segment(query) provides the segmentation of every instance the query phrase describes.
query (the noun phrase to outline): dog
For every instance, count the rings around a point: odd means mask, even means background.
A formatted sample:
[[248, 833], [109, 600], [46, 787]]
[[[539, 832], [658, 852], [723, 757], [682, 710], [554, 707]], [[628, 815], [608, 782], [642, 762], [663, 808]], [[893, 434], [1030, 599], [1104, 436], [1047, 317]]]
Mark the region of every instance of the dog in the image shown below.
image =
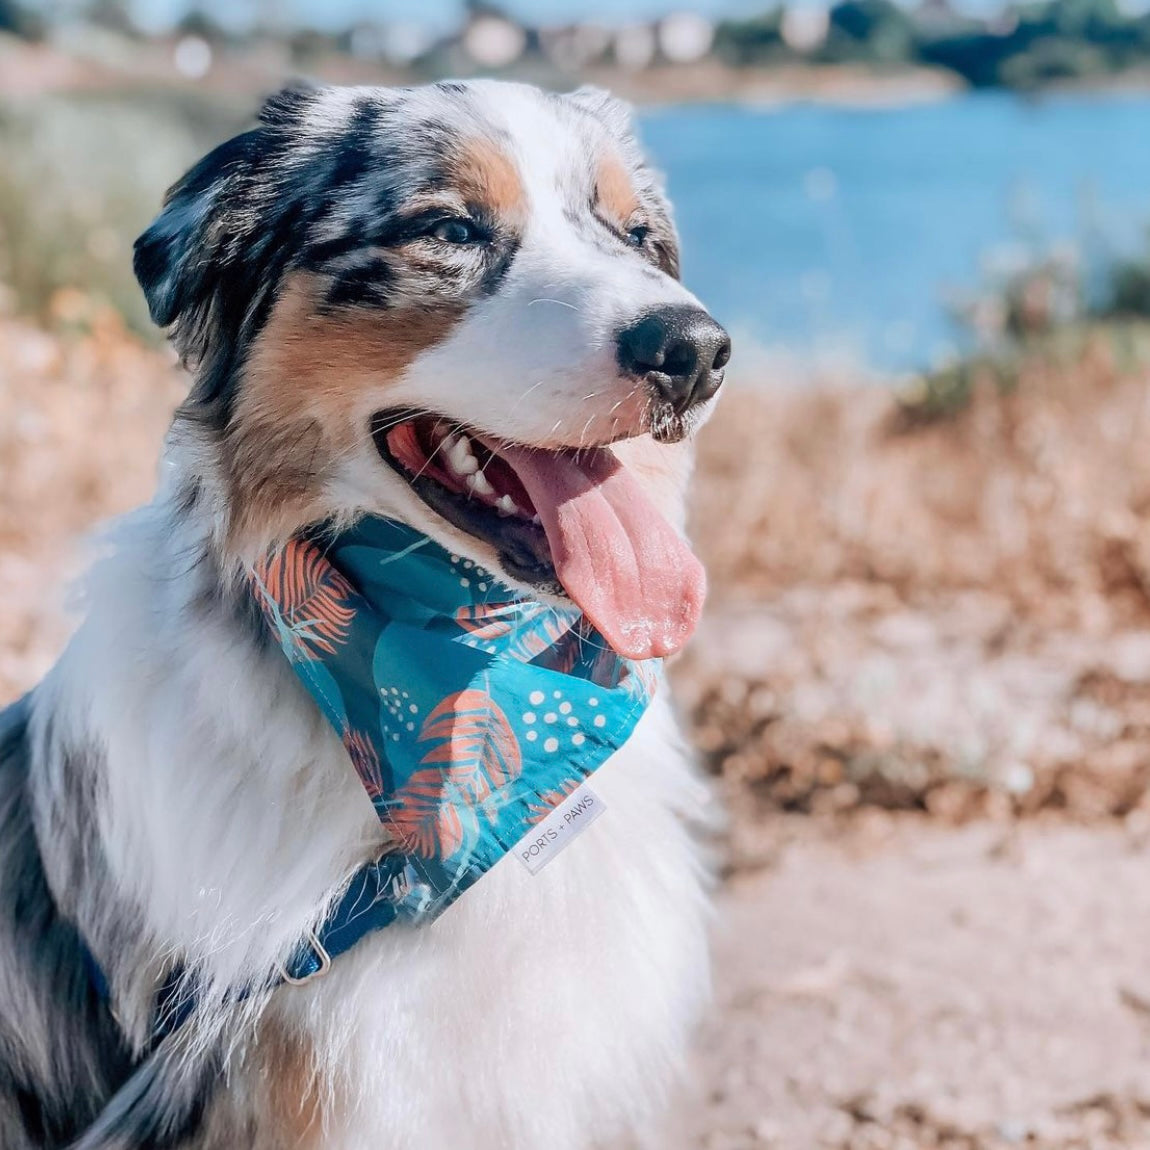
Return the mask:
[[[713, 407], [730, 351], [729, 337], [680, 281], [678, 243], [665, 194], [634, 139], [627, 107], [596, 88], [559, 95], [504, 82], [472, 80], [405, 89], [292, 88], [268, 100], [255, 127], [214, 150], [172, 188], [157, 219], [136, 243], [135, 269], [156, 323], [167, 329], [192, 382], [168, 434], [154, 501], [118, 522], [85, 584], [84, 619], [47, 679], [0, 717], [0, 1138], [4, 1150], [144, 1148], [394, 1150], [578, 1150], [641, 1134], [663, 1107], [708, 991], [708, 870], [697, 832], [709, 804], [662, 690], [594, 782], [607, 814], [537, 876], [506, 858], [431, 926], [394, 926], [369, 936], [304, 985], [266, 981], [323, 916], [349, 875], [387, 845], [344, 747], [268, 636], [245, 575], [255, 563], [312, 524], [350, 524], [366, 513], [406, 523], [527, 597], [580, 608], [619, 653], [638, 660], [675, 653], [696, 621], [702, 578], [682, 538], [693, 435]], [[156, 1046], [152, 1031], [157, 989], [175, 968], [195, 975], [194, 1015]], [[592, 512], [569, 517], [571, 485], [592, 491]]]

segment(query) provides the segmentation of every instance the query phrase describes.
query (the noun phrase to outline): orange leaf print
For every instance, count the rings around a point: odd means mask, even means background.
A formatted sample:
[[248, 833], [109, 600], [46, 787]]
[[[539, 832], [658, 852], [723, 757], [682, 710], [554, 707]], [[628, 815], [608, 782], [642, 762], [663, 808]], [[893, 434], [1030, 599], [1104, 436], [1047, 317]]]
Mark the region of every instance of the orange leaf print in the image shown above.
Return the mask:
[[483, 603], [460, 606], [455, 613], [455, 620], [462, 630], [482, 641], [489, 642], [510, 634], [519, 611], [519, 604], [515, 602], [490, 604]]
[[522, 756], [518, 740], [504, 713], [485, 691], [469, 688], [446, 697], [427, 717], [419, 734], [419, 741], [433, 744], [421, 760], [421, 765], [435, 766], [451, 772], [453, 782], [468, 799], [480, 802], [518, 778], [522, 770]]
[[383, 791], [382, 771], [378, 754], [372, 742], [364, 733], [350, 728], [343, 733], [342, 741], [356, 771], [370, 798], [374, 801], [382, 795]]
[[450, 773], [432, 768], [415, 772], [404, 786], [395, 792], [387, 808], [389, 826], [403, 852], [426, 858], [450, 858], [463, 844], [464, 832], [459, 812], [448, 793], [451, 789]]
[[318, 546], [308, 540], [292, 539], [281, 549], [270, 554], [256, 566], [252, 579], [263, 609], [273, 625], [282, 644], [286, 641], [305, 658], [319, 652], [334, 654], [338, 645], [346, 641], [354, 616], [354, 587], [326, 558]]
[[553, 646], [572, 630], [572, 621], [560, 615], [552, 608], [541, 604], [516, 601], [474, 604], [461, 607], [455, 613], [455, 622], [477, 642], [490, 644], [505, 639], [504, 654], [521, 662], [529, 662]]

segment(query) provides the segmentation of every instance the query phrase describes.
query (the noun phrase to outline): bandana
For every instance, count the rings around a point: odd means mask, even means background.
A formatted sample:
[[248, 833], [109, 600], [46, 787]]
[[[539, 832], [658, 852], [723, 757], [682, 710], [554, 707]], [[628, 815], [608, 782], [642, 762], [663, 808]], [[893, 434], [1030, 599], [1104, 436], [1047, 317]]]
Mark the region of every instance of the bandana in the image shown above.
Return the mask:
[[300, 537], [270, 555], [252, 571], [252, 584], [264, 616], [301, 682], [339, 735], [386, 831], [387, 890], [371, 892], [394, 902], [397, 918], [428, 922], [460, 896], [570, 795], [628, 739], [654, 691], [658, 662], [636, 663], [616, 655], [576, 608], [558, 609], [519, 596], [470, 560], [452, 554], [405, 524], [369, 517], [333, 539]]

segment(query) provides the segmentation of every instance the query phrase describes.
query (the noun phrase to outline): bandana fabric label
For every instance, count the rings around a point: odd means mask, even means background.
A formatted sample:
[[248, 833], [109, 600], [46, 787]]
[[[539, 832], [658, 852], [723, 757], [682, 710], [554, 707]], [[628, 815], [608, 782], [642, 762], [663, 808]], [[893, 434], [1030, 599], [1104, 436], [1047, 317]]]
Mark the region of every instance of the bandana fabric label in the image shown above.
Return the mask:
[[597, 819], [605, 811], [605, 806], [586, 783], [575, 789], [515, 846], [515, 855], [531, 874], [536, 874]]
[[[506, 854], [544, 827], [565, 844], [602, 809], [596, 797], [566, 824], [561, 816], [588, 776], [624, 743], [651, 699], [659, 664], [630, 662], [615, 654], [577, 609], [556, 609], [516, 595], [487, 572], [403, 524], [371, 517], [333, 538], [298, 538], [267, 557], [250, 575], [255, 596], [285, 656], [342, 741], [389, 837], [389, 853], [403, 863], [384, 897], [395, 900], [398, 918], [426, 922], [440, 913]], [[559, 852], [551, 847], [537, 852], [539, 866]]]

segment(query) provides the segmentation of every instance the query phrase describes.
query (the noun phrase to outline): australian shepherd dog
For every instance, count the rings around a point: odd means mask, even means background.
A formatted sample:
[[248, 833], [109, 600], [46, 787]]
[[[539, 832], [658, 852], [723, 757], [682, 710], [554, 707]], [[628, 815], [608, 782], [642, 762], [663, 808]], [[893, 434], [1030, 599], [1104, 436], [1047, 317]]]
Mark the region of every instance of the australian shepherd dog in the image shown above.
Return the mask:
[[[708, 986], [707, 881], [693, 826], [706, 800], [661, 691], [628, 741], [595, 776], [607, 814], [538, 876], [506, 859], [432, 926], [394, 926], [369, 936], [304, 986], [266, 980], [316, 924], [355, 869], [381, 851], [382, 829], [341, 743], [268, 635], [244, 576], [252, 564], [311, 524], [352, 524], [365, 513], [402, 521], [538, 601], [577, 606], [619, 653], [635, 660], [672, 654], [684, 642], [702, 597], [701, 571], [681, 538], [693, 435], [713, 404], [730, 351], [727, 335], [679, 280], [679, 253], [667, 201], [632, 134], [626, 107], [597, 89], [558, 95], [515, 84], [482, 81], [403, 89], [293, 88], [269, 100], [255, 127], [214, 150], [172, 188], [157, 218], [136, 244], [135, 268], [155, 321], [168, 330], [191, 381], [168, 435], [155, 499], [118, 523], [87, 581], [80, 628], [47, 679], [0, 716], [0, 1148], [190, 1148], [197, 1150], [576, 1150], [639, 1135], [665, 1100]], [[157, 989], [175, 966], [196, 973], [195, 1016], [156, 1046], [151, 1025]], [[605, 487], [574, 520], [560, 506], [574, 484], [592, 490], [622, 467], [627, 498]], [[517, 468], [531, 458], [535, 500], [525, 500]]]

